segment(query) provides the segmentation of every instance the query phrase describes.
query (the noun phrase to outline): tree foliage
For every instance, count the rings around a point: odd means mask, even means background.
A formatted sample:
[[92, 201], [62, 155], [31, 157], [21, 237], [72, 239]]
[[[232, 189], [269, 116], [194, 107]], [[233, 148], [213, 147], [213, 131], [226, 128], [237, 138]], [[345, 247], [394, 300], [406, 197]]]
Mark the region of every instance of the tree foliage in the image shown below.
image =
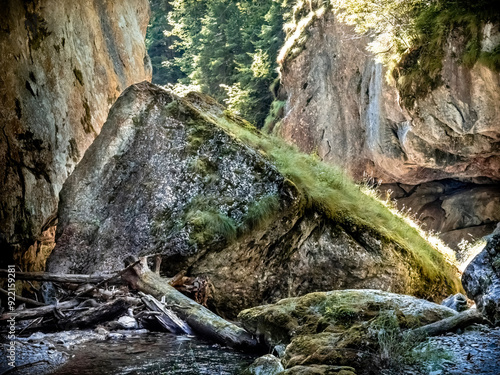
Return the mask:
[[148, 35], [151, 40], [149, 50], [156, 73], [161, 73], [158, 83], [163, 84], [180, 82], [189, 85], [197, 85], [204, 92], [227, 104], [231, 110], [259, 126], [263, 124], [273, 98], [269, 87], [277, 77], [276, 55], [284, 40], [283, 24], [290, 9], [287, 0], [243, 0], [238, 2], [230, 0], [151, 0], [153, 15]]

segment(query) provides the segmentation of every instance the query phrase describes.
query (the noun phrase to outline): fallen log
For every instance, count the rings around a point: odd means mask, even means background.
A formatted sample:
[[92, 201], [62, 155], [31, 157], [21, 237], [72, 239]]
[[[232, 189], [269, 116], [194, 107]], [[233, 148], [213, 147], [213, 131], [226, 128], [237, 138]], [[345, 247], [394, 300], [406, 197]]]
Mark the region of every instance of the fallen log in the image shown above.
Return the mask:
[[476, 309], [470, 309], [453, 316], [412, 330], [412, 333], [418, 337], [435, 336], [443, 334], [460, 328], [464, 328], [472, 324], [477, 323], [485, 323], [486, 321], [480, 312]]
[[90, 308], [85, 311], [77, 313], [67, 317], [63, 318], [58, 321], [58, 326], [64, 330], [71, 329], [76, 327], [80, 328], [91, 327], [104, 322], [112, 320], [124, 314], [131, 305], [124, 298], [120, 298], [113, 301], [94, 308]]
[[[22, 272], [18, 271], [15, 274], [16, 280], [49, 281], [63, 283], [98, 283], [109, 278], [114, 275], [93, 275], [71, 274], [58, 274], [43, 272]], [[4, 269], [0, 269], [0, 277], [7, 277], [8, 271]]]
[[52, 315], [56, 309], [61, 310], [59, 311], [70, 309], [77, 306], [80, 302], [76, 300], [69, 300], [71, 301], [62, 302], [55, 305], [51, 305], [40, 307], [23, 310], [21, 310], [5, 313], [0, 316], [0, 320], [7, 320], [14, 316], [16, 320], [32, 319], [44, 316]]
[[[142, 258], [140, 262], [123, 274], [122, 278], [130, 284], [133, 288], [160, 299], [164, 297], [168, 307], [172, 310], [192, 328], [194, 332], [207, 339], [235, 348], [249, 350], [256, 350], [260, 349], [258, 342], [252, 335], [240, 327], [223, 319], [206, 308], [185, 296], [169, 284], [168, 280], [164, 279], [149, 269], [146, 259]], [[128, 262], [132, 263], [137, 260], [128, 258]]]

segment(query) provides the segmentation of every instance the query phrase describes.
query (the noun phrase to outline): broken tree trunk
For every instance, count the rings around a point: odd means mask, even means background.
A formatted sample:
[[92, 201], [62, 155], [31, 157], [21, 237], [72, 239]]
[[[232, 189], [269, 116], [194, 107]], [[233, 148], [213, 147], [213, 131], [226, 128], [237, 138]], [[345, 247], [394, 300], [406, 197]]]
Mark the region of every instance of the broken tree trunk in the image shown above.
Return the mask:
[[[259, 348], [257, 340], [249, 333], [243, 329], [223, 319], [206, 308], [185, 296], [170, 285], [167, 280], [162, 278], [157, 274], [151, 271], [147, 265], [146, 259], [142, 260], [121, 277], [126, 281], [134, 288], [159, 299], [161, 299], [164, 295], [167, 306], [171, 309], [193, 329], [192, 330], [206, 338], [231, 347], [236, 348], [250, 350]], [[135, 262], [135, 258], [129, 262]]]
[[453, 316], [412, 330], [413, 333], [419, 336], [435, 336], [455, 330], [459, 328], [463, 328], [475, 323], [484, 323], [485, 319], [477, 309], [470, 309]]
[[[15, 275], [18, 280], [50, 281], [54, 282], [67, 283], [98, 283], [109, 278], [114, 275], [90, 275], [68, 274], [58, 274], [42, 272], [16, 272]], [[0, 269], [0, 277], [6, 277], [8, 274], [7, 270], [3, 269]]]

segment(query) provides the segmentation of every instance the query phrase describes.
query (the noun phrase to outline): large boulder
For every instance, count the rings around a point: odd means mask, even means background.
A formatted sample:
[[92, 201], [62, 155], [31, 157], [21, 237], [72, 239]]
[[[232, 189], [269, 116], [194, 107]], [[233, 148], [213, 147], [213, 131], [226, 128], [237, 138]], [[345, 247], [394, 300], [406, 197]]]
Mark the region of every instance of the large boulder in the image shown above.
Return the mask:
[[[262, 340], [270, 347], [285, 345], [286, 348], [282, 356], [282, 362], [288, 374], [331, 374], [336, 366], [338, 371], [355, 371], [359, 374], [379, 374], [384, 360], [398, 360], [397, 356], [407, 354], [397, 349], [409, 350], [419, 340], [415, 337], [400, 335], [400, 331], [416, 328], [457, 314], [457, 312], [446, 307], [412, 297], [374, 290], [344, 290], [319, 293], [311, 293], [300, 297], [284, 299], [272, 305], [259, 306], [242, 311], [238, 316], [244, 327]], [[355, 369], [341, 368], [339, 366], [350, 366]], [[319, 367], [324, 367], [322, 372]]]
[[[70, 273], [110, 272], [121, 269], [127, 255], [141, 256], [159, 253], [163, 256], [162, 271], [170, 276], [185, 270], [188, 275], [207, 278], [210, 284], [210, 304], [222, 314], [232, 316], [248, 306], [314, 291], [349, 288], [374, 288], [410, 294], [437, 300], [457, 291], [457, 280], [451, 267], [417, 235], [411, 241], [421, 241], [418, 248], [412, 249], [395, 239], [395, 234], [382, 234], [385, 228], [363, 224], [348, 212], [328, 213], [327, 209], [311, 205], [309, 193], [284, 176], [270, 156], [277, 149], [259, 149], [258, 144], [274, 145], [276, 141], [265, 137], [243, 120], [230, 114], [212, 99], [196, 93], [180, 98], [154, 85], [145, 82], [129, 87], [116, 102], [102, 131], [62, 188], [56, 246], [48, 262], [48, 271]], [[382, 206], [370, 200], [371, 206], [357, 207], [358, 201], [368, 198], [354, 185], [340, 194], [357, 194], [352, 210], [366, 211], [376, 209], [378, 216], [391, 214]], [[289, 160], [300, 160], [301, 156], [291, 148], [280, 144], [279, 148]], [[409, 236], [411, 229], [396, 219], [398, 227], [403, 226], [405, 236]], [[339, 195], [339, 205], [345, 199]]]
[[53, 234], [59, 193], [65, 180], [99, 132], [106, 119], [110, 107], [123, 90], [131, 84], [151, 78], [151, 69], [145, 49], [144, 39], [149, 17], [149, 5], [147, 0], [130, 1], [126, 0], [86, 2], [70, 2], [63, 0], [39, 0], [27, 1], [7, 0], [2, 2], [0, 16], [0, 116], [2, 132], [0, 136], [0, 169], [2, 173], [2, 183], [0, 187], [0, 231], [1, 265], [11, 264], [14, 256], [16, 264], [24, 270], [44, 270], [46, 257], [53, 247]]
[[476, 302], [477, 307], [483, 314], [488, 319], [495, 325], [500, 325], [500, 224], [489, 238], [487, 243], [483, 250], [472, 260], [465, 270], [462, 276], [462, 282], [467, 295]]
[[[312, 20], [306, 24], [300, 22], [282, 51], [280, 72], [283, 88], [287, 95], [283, 118], [273, 132], [292, 142], [305, 152], [315, 152], [324, 160], [341, 166], [357, 180], [362, 180], [367, 175], [385, 183], [403, 184], [410, 188], [391, 188], [402, 194], [400, 207], [411, 208], [417, 217], [424, 216], [429, 230], [447, 234], [442, 239], [455, 246], [463, 239], [480, 238], [500, 220], [499, 182], [500, 178], [500, 150], [497, 143], [500, 138], [500, 74], [480, 64], [467, 69], [458, 58], [466, 46], [459, 28], [445, 42], [441, 85], [424, 98], [417, 99], [414, 108], [404, 108], [394, 79], [390, 78], [387, 70], [368, 49], [375, 33], [357, 34], [355, 27], [346, 24], [331, 9], [303, 18]], [[426, 183], [440, 182], [445, 178], [463, 181], [461, 192], [445, 181], [443, 191], [431, 194], [420, 194], [416, 189], [422, 183], [422, 191], [427, 189]], [[487, 24], [482, 35], [498, 42], [498, 25]], [[492, 44], [482, 43], [483, 51], [488, 52]], [[485, 203], [485, 194], [493, 197]], [[473, 184], [493, 184], [477, 187]]]

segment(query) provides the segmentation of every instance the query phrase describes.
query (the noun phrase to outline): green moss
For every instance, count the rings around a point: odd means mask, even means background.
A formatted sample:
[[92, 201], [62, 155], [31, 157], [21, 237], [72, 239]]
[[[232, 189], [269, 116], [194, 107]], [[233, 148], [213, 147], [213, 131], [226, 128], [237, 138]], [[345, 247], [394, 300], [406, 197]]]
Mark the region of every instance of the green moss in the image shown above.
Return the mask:
[[284, 114], [284, 108], [287, 101], [274, 100], [271, 104], [270, 110], [268, 116], [266, 117], [264, 125], [262, 129], [263, 133], [272, 134], [275, 127], [279, 127], [279, 121], [283, 118]]
[[274, 214], [279, 210], [280, 204], [279, 197], [274, 194], [270, 194], [272, 195], [267, 195], [261, 198], [257, 201], [250, 204], [247, 212], [244, 218], [244, 223], [248, 229], [252, 229], [265, 227], [273, 218]]
[[193, 227], [190, 237], [191, 241], [199, 245], [204, 245], [212, 241], [217, 238], [230, 242], [236, 238], [237, 230], [237, 226], [233, 219], [219, 212], [199, 210], [192, 210], [187, 213], [185, 221]]

